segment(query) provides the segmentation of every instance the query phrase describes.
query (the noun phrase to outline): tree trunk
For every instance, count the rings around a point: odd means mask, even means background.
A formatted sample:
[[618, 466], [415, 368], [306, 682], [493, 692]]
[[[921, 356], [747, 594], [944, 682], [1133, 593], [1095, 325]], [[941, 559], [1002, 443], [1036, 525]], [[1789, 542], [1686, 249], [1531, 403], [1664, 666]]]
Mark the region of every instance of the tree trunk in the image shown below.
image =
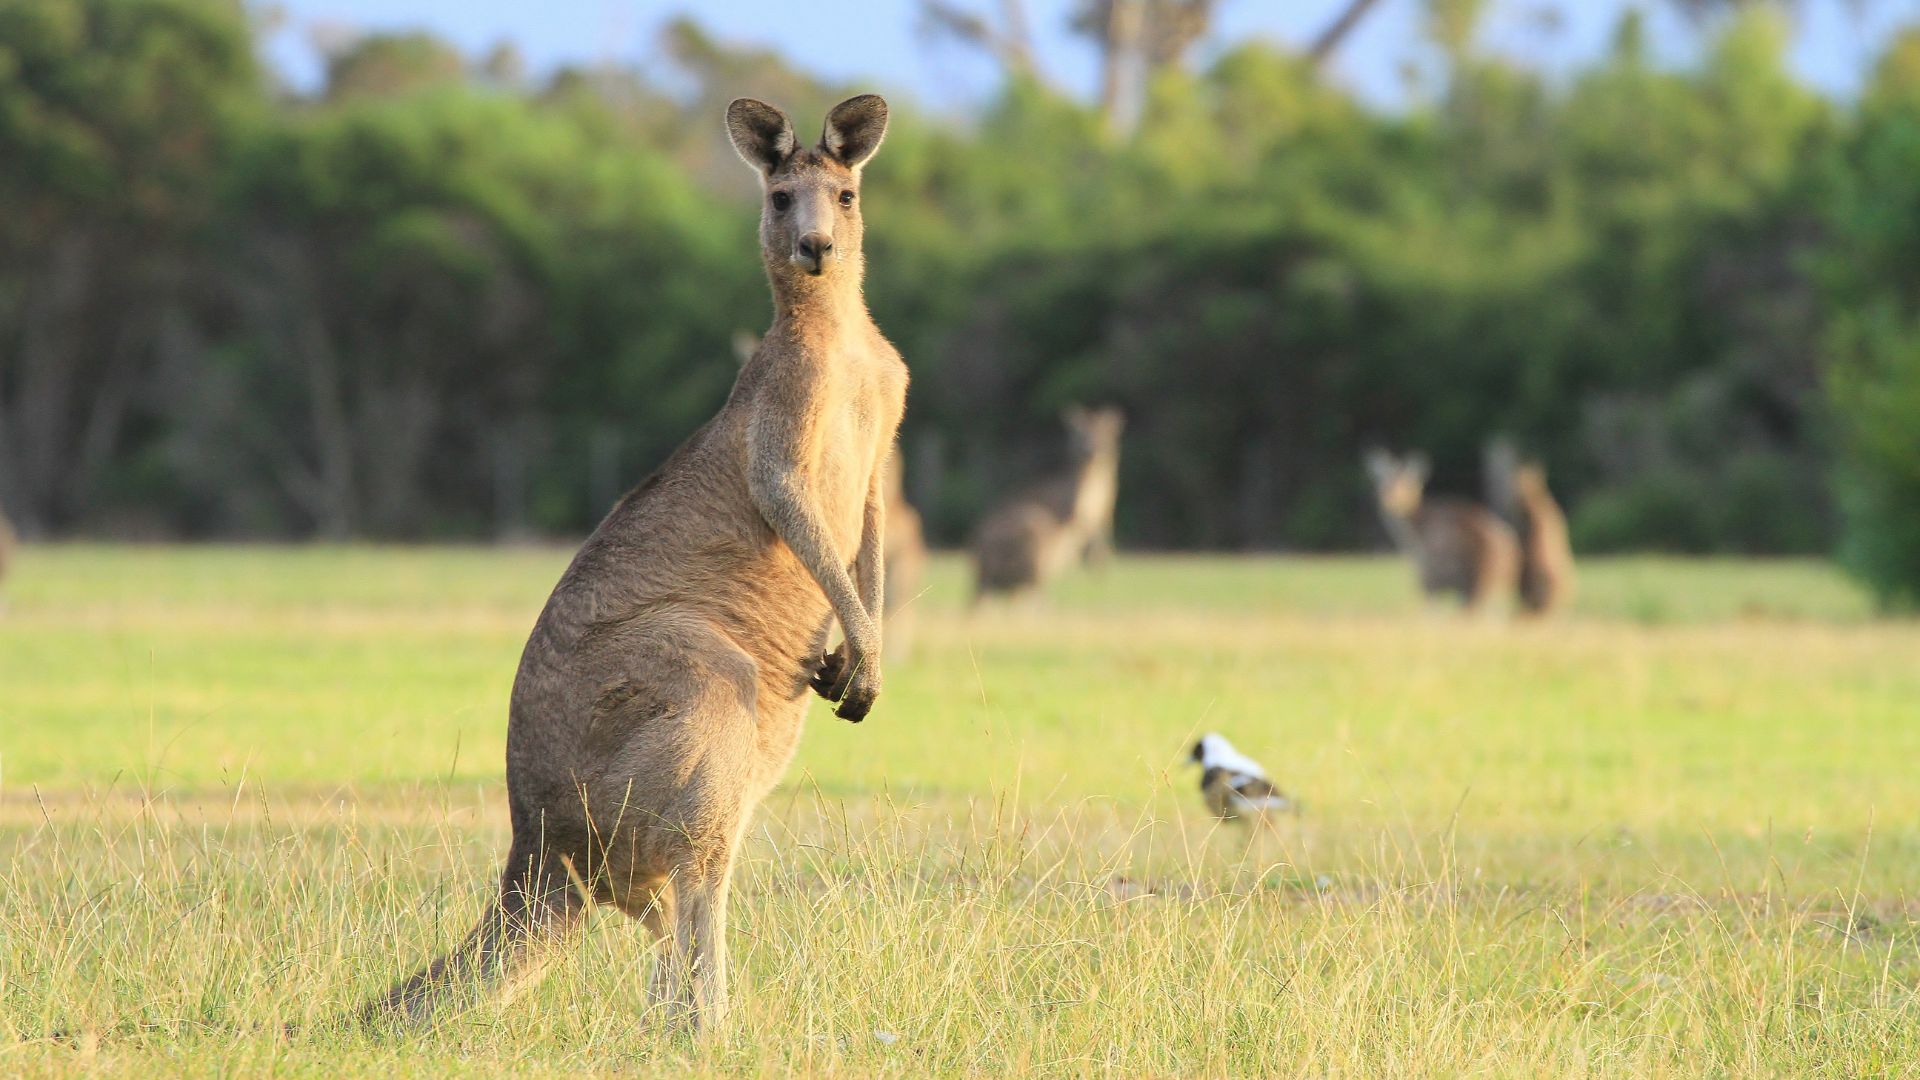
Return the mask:
[[1141, 112], [1141, 99], [1144, 92], [1143, 53], [1142, 48], [1145, 25], [1145, 0], [1111, 0], [1104, 44], [1100, 103], [1106, 129], [1111, 137], [1129, 138], [1137, 128]]

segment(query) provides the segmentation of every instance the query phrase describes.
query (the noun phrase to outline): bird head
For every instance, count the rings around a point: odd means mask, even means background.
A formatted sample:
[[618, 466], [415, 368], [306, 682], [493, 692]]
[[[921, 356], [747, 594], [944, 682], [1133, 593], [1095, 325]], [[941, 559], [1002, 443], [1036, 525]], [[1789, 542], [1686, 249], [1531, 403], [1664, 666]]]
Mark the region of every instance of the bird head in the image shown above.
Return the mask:
[[1193, 744], [1189, 756], [1191, 763], [1204, 766], [1212, 759], [1218, 756], [1221, 750], [1231, 748], [1222, 735], [1210, 732], [1203, 735]]

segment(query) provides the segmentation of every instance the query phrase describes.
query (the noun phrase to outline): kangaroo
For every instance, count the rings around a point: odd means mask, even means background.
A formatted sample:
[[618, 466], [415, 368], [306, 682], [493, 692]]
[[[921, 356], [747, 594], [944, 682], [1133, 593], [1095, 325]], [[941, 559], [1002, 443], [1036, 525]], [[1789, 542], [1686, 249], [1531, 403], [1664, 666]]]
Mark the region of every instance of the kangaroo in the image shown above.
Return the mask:
[[[0, 582], [4, 582], [13, 559], [18, 540], [17, 534], [3, 510], [0, 510]], [[4, 607], [4, 602], [0, 600], [0, 607]]]
[[[888, 110], [882, 97], [862, 94], [833, 108], [817, 147], [799, 145], [787, 114], [755, 99], [734, 100], [725, 114], [730, 141], [763, 182], [759, 243], [774, 302], [773, 325], [740, 371], [725, 405], [649, 478], [619, 502], [580, 549], [547, 601], [523, 653], [510, 702], [506, 765], [512, 841], [498, 894], [464, 942], [370, 1006], [368, 1019], [426, 1023], [457, 997], [518, 984], [538, 973], [541, 952], [579, 926], [588, 903], [609, 904], [641, 921], [666, 948], [650, 979], [650, 1000], [662, 1015], [703, 1035], [724, 1023], [728, 1004], [725, 926], [730, 871], [751, 813], [785, 769], [799, 739], [809, 690], [837, 704], [836, 716], [856, 722], [867, 716], [880, 692], [885, 462], [904, 408], [907, 369], [871, 319], [864, 299], [860, 173], [886, 134]], [[836, 618], [845, 639], [831, 654], [822, 652]]]
[[919, 593], [924, 579], [927, 554], [921, 516], [905, 497], [902, 456], [897, 445], [887, 460], [885, 471], [886, 508], [883, 559], [885, 567], [884, 618], [889, 659], [906, 657], [911, 651], [913, 618], [910, 603]]
[[986, 516], [976, 530], [973, 543], [976, 565], [975, 603], [989, 594], [1016, 594], [1038, 588], [1075, 561], [1103, 564], [1112, 554], [1112, 516], [1117, 499], [1118, 463], [1125, 417], [1114, 406], [1090, 409], [1076, 405], [1064, 410], [1062, 418], [1069, 435], [1069, 463], [1067, 468], [1000, 504]]
[[1537, 464], [1526, 464], [1513, 469], [1513, 485], [1520, 510], [1520, 565], [1518, 591], [1522, 609], [1529, 614], [1547, 616], [1571, 603], [1575, 588], [1574, 562], [1565, 515], [1547, 488], [1544, 469]]
[[1514, 485], [1514, 475], [1520, 464], [1519, 452], [1513, 441], [1505, 436], [1496, 436], [1483, 444], [1482, 473], [1486, 504], [1508, 524], [1518, 526], [1521, 512], [1518, 495]]
[[1070, 458], [1079, 466], [1071, 484], [1061, 485], [1055, 480], [1054, 504], [1070, 506], [1069, 517], [1083, 537], [1082, 561], [1097, 567], [1105, 566], [1113, 554], [1113, 520], [1117, 502], [1120, 441], [1126, 423], [1121, 409], [1111, 406], [1092, 408], [1070, 406], [1063, 415], [1070, 434]]
[[1518, 546], [1512, 529], [1489, 509], [1464, 499], [1424, 499], [1424, 486], [1430, 467], [1422, 454], [1398, 460], [1382, 449], [1367, 454], [1367, 466], [1372, 476], [1382, 520], [1398, 547], [1415, 563], [1423, 590], [1430, 599], [1456, 593], [1468, 611], [1483, 611], [1516, 588], [1518, 569]]
[[[887, 629], [886, 638], [889, 659], [903, 659], [911, 653], [912, 617], [907, 605], [920, 591], [927, 556], [921, 516], [905, 498], [903, 464], [899, 448], [896, 444], [887, 459], [885, 470], [886, 511], [883, 555], [885, 591], [883, 618]], [[761, 343], [761, 336], [740, 328], [732, 335], [731, 346], [739, 364], [744, 366], [754, 355]]]

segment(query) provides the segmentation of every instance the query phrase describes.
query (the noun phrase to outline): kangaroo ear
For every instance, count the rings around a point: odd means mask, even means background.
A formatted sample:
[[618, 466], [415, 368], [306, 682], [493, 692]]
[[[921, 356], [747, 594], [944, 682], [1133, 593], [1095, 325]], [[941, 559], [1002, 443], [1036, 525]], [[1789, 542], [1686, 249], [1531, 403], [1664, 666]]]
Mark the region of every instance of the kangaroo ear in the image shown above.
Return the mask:
[[734, 149], [746, 163], [764, 176], [770, 175], [796, 149], [797, 141], [791, 121], [780, 109], [755, 99], [741, 98], [730, 102], [726, 116], [727, 130]]
[[1365, 452], [1364, 459], [1367, 470], [1376, 482], [1383, 483], [1391, 477], [1396, 467], [1396, 463], [1391, 453], [1382, 447], [1369, 447]]
[[1423, 483], [1430, 475], [1431, 471], [1431, 463], [1427, 454], [1419, 452], [1409, 455], [1404, 466]]
[[826, 119], [819, 149], [850, 169], [857, 170], [877, 151], [884, 137], [888, 121], [888, 106], [883, 98], [873, 93], [849, 98], [833, 108]]

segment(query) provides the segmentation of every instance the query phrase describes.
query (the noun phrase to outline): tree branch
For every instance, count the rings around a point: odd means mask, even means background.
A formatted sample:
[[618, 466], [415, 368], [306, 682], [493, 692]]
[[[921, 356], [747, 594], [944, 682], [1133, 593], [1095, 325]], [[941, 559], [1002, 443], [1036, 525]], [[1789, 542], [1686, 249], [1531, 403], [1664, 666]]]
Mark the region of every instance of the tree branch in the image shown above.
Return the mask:
[[1314, 40], [1307, 53], [1310, 60], [1317, 65], [1322, 65], [1346, 40], [1379, 0], [1350, 0], [1342, 12]]

